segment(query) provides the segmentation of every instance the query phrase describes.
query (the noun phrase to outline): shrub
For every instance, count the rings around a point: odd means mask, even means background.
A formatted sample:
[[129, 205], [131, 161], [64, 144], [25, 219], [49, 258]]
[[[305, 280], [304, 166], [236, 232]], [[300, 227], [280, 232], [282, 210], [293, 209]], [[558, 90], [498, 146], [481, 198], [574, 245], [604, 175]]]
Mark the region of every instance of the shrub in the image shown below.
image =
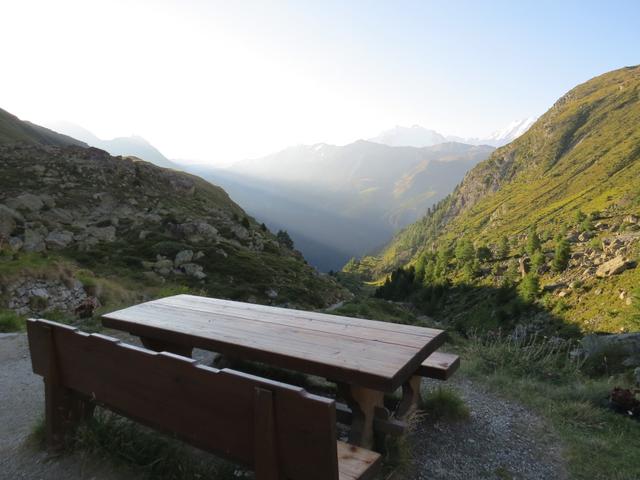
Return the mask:
[[466, 420], [470, 417], [470, 413], [469, 409], [462, 398], [453, 389], [440, 387], [427, 393], [422, 399], [420, 409], [422, 410], [435, 420], [456, 421]]
[[563, 239], [559, 239], [555, 249], [555, 255], [552, 264], [553, 271], [560, 272], [564, 271], [567, 267], [569, 262], [570, 256], [570, 244], [566, 239], [562, 238]]
[[0, 310], [0, 333], [6, 333], [22, 331], [25, 326], [25, 319], [21, 316], [10, 310]]
[[518, 291], [523, 299], [527, 302], [533, 302], [538, 296], [540, 291], [540, 287], [538, 275], [533, 272], [529, 272], [523, 279], [521, 283], [518, 287]]

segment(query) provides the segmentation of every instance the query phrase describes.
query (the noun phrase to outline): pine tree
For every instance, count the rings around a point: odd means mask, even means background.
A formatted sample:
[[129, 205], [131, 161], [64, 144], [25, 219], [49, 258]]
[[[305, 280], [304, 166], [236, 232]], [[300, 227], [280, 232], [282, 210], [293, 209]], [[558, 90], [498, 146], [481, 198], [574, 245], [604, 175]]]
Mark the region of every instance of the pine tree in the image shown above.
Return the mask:
[[459, 263], [463, 265], [472, 261], [475, 256], [475, 251], [473, 245], [470, 240], [464, 239], [457, 242], [455, 250], [455, 256]]
[[508, 238], [505, 236], [500, 237], [500, 241], [497, 254], [498, 258], [503, 259], [508, 257], [510, 252], [510, 247]]
[[540, 238], [536, 230], [536, 226], [534, 223], [529, 229], [527, 240], [527, 246], [526, 250], [528, 254], [532, 257], [535, 252], [541, 249], [541, 243]]
[[279, 230], [276, 235], [278, 242], [285, 247], [291, 250], [295, 249], [294, 248], [294, 243], [293, 241], [286, 230]]
[[537, 274], [533, 272], [529, 272], [523, 279], [518, 288], [519, 293], [522, 298], [527, 302], [532, 302], [536, 299], [539, 294], [540, 288], [539, 279]]
[[557, 242], [555, 250], [555, 255], [552, 264], [553, 271], [560, 272], [564, 271], [567, 267], [569, 262], [570, 256], [570, 245], [568, 241], [564, 238], [560, 238]]
[[534, 253], [531, 258], [531, 271], [534, 272], [538, 272], [539, 269], [545, 264], [546, 258], [544, 254], [539, 250], [535, 252]]
[[486, 262], [491, 260], [493, 256], [491, 249], [489, 248], [485, 245], [482, 245], [477, 248], [476, 253], [476, 257], [478, 261], [482, 262]]

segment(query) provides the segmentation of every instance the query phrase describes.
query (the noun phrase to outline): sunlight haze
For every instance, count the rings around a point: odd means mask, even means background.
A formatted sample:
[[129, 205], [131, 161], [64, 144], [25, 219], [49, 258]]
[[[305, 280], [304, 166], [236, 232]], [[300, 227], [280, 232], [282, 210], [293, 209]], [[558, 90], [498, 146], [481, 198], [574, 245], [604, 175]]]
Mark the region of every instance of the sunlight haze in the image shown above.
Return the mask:
[[[262, 156], [296, 144], [332, 143], [341, 144], [371, 137], [392, 126], [417, 124], [453, 135], [481, 137], [515, 120], [540, 115], [555, 99], [575, 83], [610, 68], [637, 63], [638, 32], [632, 28], [633, 14], [614, 22], [601, 7], [574, 2], [539, 10], [537, 1], [515, 6], [508, 2], [491, 2], [480, 8], [475, 2], [426, 2], [317, 2], [83, 1], [63, 0], [56, 2], [28, 0], [2, 3], [0, 39], [4, 47], [0, 105], [24, 119], [42, 123], [59, 120], [74, 122], [103, 138], [136, 134], [147, 139], [168, 157], [187, 162], [221, 164]], [[575, 36], [575, 42], [565, 42], [558, 48], [548, 48], [555, 36]], [[620, 45], [615, 55], [598, 47], [601, 42]], [[574, 52], [570, 45], [580, 40], [580, 53]], [[510, 22], [503, 22], [506, 10], [510, 13]], [[586, 29], [584, 23], [597, 25], [597, 29]], [[550, 8], [556, 14], [547, 19]]]

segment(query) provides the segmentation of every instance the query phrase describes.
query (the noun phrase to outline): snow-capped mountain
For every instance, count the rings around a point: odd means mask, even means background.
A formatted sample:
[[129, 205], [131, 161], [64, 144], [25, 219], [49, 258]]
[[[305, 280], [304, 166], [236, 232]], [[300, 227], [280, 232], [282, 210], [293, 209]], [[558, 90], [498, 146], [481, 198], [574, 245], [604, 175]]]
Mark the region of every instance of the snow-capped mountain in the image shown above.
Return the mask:
[[446, 137], [436, 131], [424, 128], [418, 125], [414, 125], [410, 127], [397, 126], [381, 133], [377, 136], [368, 140], [372, 142], [393, 146], [410, 146], [420, 148], [434, 145], [448, 141]]
[[394, 146], [402, 146], [425, 147], [447, 142], [455, 142], [473, 145], [489, 145], [495, 147], [499, 147], [507, 144], [514, 140], [527, 131], [537, 118], [532, 117], [514, 121], [505, 127], [492, 133], [486, 137], [463, 137], [452, 135], [444, 135], [434, 130], [429, 129], [416, 125], [409, 127], [397, 126], [389, 130], [383, 132], [369, 140], [373, 142]]

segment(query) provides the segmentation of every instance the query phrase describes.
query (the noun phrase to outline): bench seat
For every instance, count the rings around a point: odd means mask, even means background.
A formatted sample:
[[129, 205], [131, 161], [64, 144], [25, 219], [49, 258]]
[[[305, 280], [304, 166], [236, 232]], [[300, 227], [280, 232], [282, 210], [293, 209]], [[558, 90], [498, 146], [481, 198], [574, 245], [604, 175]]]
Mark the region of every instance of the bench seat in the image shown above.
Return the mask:
[[345, 442], [337, 441], [339, 480], [367, 480], [373, 478], [378, 469], [381, 459], [380, 454]]
[[441, 352], [434, 352], [422, 363], [418, 370], [417, 375], [440, 380], [446, 380], [450, 378], [460, 366], [460, 359], [458, 355]]

